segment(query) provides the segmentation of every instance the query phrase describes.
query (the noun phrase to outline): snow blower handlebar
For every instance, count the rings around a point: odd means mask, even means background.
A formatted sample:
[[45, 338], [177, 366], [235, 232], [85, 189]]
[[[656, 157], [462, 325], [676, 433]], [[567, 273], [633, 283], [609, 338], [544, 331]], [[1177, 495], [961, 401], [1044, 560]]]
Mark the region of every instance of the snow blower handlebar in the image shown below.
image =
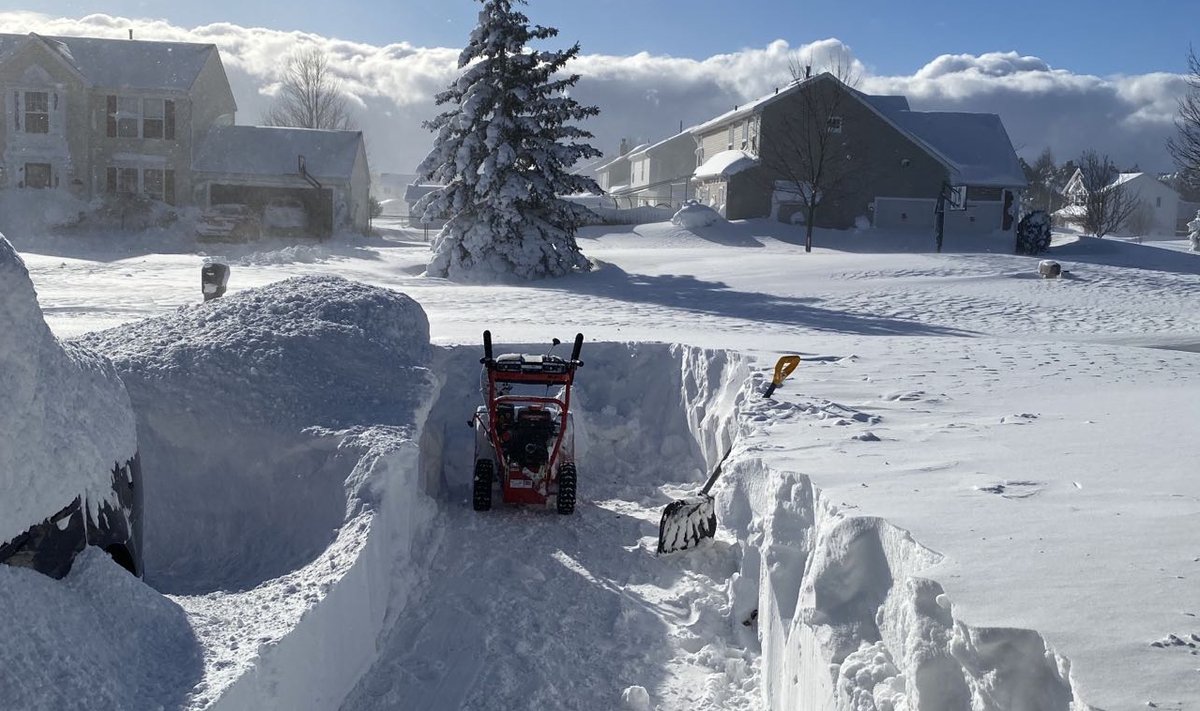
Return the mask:
[[494, 363], [493, 350], [490, 330], [485, 330], [483, 333], [484, 353], [484, 357], [480, 359], [480, 364], [489, 364]]

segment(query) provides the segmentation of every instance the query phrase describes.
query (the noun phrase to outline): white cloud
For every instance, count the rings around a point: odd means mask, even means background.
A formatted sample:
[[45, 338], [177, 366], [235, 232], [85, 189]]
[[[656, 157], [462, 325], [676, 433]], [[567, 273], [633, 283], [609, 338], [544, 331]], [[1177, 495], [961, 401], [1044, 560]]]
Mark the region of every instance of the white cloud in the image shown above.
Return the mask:
[[[1171, 166], [1163, 144], [1172, 132], [1177, 97], [1186, 89], [1182, 77], [1170, 74], [1100, 77], [1052, 68], [1041, 59], [1013, 52], [938, 56], [910, 76], [874, 76], [850, 48], [834, 38], [794, 47], [783, 40], [699, 60], [641, 53], [626, 56], [582, 55], [570, 68], [584, 76], [571, 95], [580, 101], [601, 106], [602, 114], [584, 125], [596, 135], [595, 146], [610, 153], [624, 135], [636, 141], [664, 138], [685, 125], [695, 124], [789, 82], [788, 58], [802, 57], [820, 67], [832, 59], [848, 63], [866, 92], [907, 94], [914, 109], [985, 111], [1000, 114], [1018, 151], [1030, 158], [1049, 145], [1061, 162], [1090, 147], [1110, 154], [1119, 164], [1166, 170]], [[430, 134], [419, 125], [437, 112], [432, 98], [456, 76], [458, 49], [417, 47], [406, 42], [378, 46], [315, 35], [219, 23], [188, 29], [160, 20], [126, 19], [97, 14], [77, 19], [55, 18], [31, 12], [0, 12], [0, 25], [9, 31], [124, 38], [132, 26], [138, 39], [207, 42], [218, 45], [239, 105], [239, 123], [255, 123], [270, 101], [281, 59], [302, 45], [316, 45], [329, 54], [332, 66], [360, 109], [359, 124], [366, 134], [373, 168], [408, 173], [430, 148]]]

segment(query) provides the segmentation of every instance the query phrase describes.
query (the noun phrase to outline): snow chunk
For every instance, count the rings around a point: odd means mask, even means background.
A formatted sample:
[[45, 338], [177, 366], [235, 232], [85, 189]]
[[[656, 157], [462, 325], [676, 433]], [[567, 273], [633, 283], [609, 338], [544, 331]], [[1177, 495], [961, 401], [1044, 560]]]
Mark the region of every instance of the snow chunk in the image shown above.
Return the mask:
[[722, 219], [719, 213], [711, 207], [697, 203], [691, 203], [680, 208], [671, 219], [672, 223], [683, 228], [690, 229], [709, 226]]
[[727, 150], [718, 153], [706, 160], [694, 173], [695, 178], [700, 179], [721, 177], [726, 178], [758, 165], [759, 161], [747, 152], [740, 150]]
[[86, 494], [95, 513], [101, 501], [111, 498], [111, 473], [114, 466], [131, 458], [137, 450], [134, 419], [126, 390], [111, 365], [91, 351], [57, 341], [46, 325], [24, 263], [7, 241], [0, 235], [0, 334], [0, 403], [0, 433], [0, 492], [0, 541], [8, 540], [65, 507], [80, 494]]
[[644, 687], [635, 685], [627, 688], [622, 692], [622, 701], [625, 707], [637, 711], [649, 711], [650, 707], [650, 701], [648, 692]]

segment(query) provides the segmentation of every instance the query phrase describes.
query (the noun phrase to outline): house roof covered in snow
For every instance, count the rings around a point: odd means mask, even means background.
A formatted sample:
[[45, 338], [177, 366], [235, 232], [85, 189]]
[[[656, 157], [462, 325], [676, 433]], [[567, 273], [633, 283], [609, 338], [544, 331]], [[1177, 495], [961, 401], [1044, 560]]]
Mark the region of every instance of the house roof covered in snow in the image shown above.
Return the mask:
[[642, 143], [630, 149], [630, 150], [595, 168], [595, 172], [605, 171], [613, 167], [622, 161], [628, 161], [633, 154], [640, 152], [648, 147], [648, 144]]
[[670, 144], [685, 141], [691, 146], [695, 146], [695, 140], [687, 130], [664, 139], [656, 143], [647, 145], [630, 151], [626, 156], [631, 160], [639, 159], [649, 154], [657, 152]]
[[211, 129], [201, 143], [192, 166], [198, 172], [245, 175], [271, 176], [299, 174], [298, 158], [304, 155], [307, 172], [319, 178], [350, 178], [363, 143], [362, 132], [275, 127], [245, 126], [225, 126]]
[[952, 177], [962, 184], [984, 186], [1023, 186], [1027, 182], [1010, 140], [998, 115], [985, 113], [893, 111], [882, 113], [902, 130], [929, 147], [944, 160], [956, 175]]
[[723, 151], [715, 154], [695, 170], [694, 177], [699, 179], [728, 177], [758, 165], [758, 160], [747, 152], [735, 149]]
[[405, 187], [404, 200], [408, 203], [413, 204], [429, 193], [439, 188], [444, 187], [440, 184], [426, 183], [411, 183]]
[[40, 42], [60, 57], [81, 76], [89, 86], [118, 89], [124, 88], [186, 91], [192, 86], [211, 56], [220, 57], [214, 44], [128, 40], [81, 37], [52, 37], [31, 33], [27, 34], [0, 34], [0, 63], [29, 42]]

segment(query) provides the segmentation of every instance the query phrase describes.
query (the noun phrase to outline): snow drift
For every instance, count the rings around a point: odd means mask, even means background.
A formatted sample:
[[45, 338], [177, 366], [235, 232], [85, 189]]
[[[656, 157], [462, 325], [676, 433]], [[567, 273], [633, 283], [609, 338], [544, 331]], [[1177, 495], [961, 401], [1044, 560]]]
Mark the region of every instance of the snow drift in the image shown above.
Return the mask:
[[10, 244], [0, 235], [0, 368], [0, 433], [0, 492], [0, 541], [8, 540], [63, 508], [82, 494], [87, 496], [94, 517], [101, 501], [114, 500], [111, 484], [113, 467], [132, 458], [137, 448], [133, 414], [126, 391], [112, 366], [94, 353], [72, 344], [59, 342], [47, 328], [25, 265]]

